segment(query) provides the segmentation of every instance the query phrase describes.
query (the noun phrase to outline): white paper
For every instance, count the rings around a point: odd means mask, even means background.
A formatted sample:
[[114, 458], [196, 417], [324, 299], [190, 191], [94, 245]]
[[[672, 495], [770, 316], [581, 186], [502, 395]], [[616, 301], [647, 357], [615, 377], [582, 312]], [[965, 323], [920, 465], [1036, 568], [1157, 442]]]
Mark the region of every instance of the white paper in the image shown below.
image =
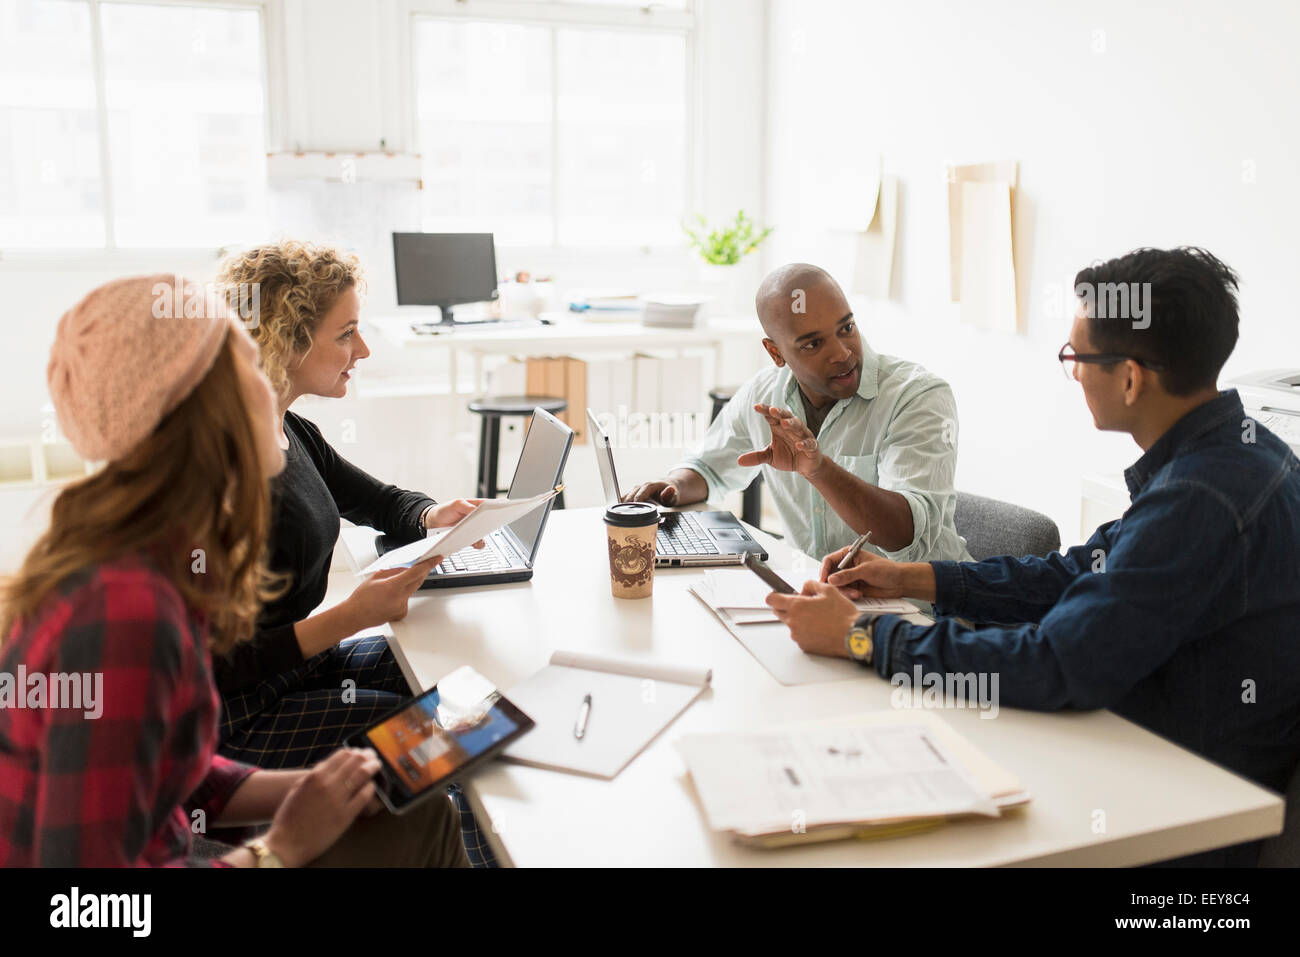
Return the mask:
[[552, 653], [549, 664], [611, 674], [625, 675], [644, 679], [703, 687], [711, 682], [712, 673], [709, 667], [677, 664], [669, 662], [592, 654], [588, 652], [558, 650]]
[[[708, 573], [692, 584], [689, 590], [702, 600], [718, 618], [721, 623], [780, 684], [788, 686], [864, 678], [862, 666], [849, 659], [806, 654], [792, 639], [788, 627], [778, 620], [771, 608], [719, 607], [712, 583], [715, 576], [748, 576], [762, 589], [767, 589], [762, 581], [747, 570], [723, 570]], [[899, 599], [865, 599], [855, 603], [860, 609], [902, 615], [913, 614], [918, 610], [912, 603]], [[807, 576], [782, 573], [792, 583], [800, 582]], [[727, 585], [723, 594], [734, 599]], [[737, 590], [749, 587], [738, 583]], [[747, 595], [740, 600], [753, 600]]]
[[1009, 184], [968, 182], [962, 185], [962, 269], [960, 281], [960, 317], [962, 322], [980, 328], [1013, 332], [1017, 331], [1017, 309], [1011, 214], [1011, 193]]
[[[705, 581], [711, 590], [711, 605], [716, 608], [735, 609], [767, 609], [766, 598], [773, 589], [748, 569], [725, 569], [705, 573]], [[787, 569], [773, 570], [797, 589], [801, 584], [792, 580]]]
[[836, 824], [889, 821], [973, 813], [997, 816], [997, 808], [933, 730], [919, 723], [888, 726], [863, 723], [790, 728], [761, 732], [686, 736], [677, 742], [713, 829], [759, 834]]
[[880, 299], [889, 299], [891, 292], [897, 229], [899, 182], [896, 176], [885, 176], [880, 179], [880, 198], [875, 215], [867, 229], [859, 233], [851, 288], [856, 292]]
[[[777, 620], [765, 600], [773, 589], [749, 569], [722, 569], [708, 572], [693, 590], [714, 609], [726, 611], [733, 620], [743, 619], [747, 622]], [[915, 606], [903, 599], [888, 599], [868, 598], [856, 603], [861, 610], [884, 614], [909, 614], [916, 611]], [[794, 588], [801, 588], [805, 579], [803, 573], [788, 569], [773, 569]], [[740, 616], [737, 611], [765, 612], [761, 619], [751, 615]]]
[[[536, 722], [535, 728], [510, 746], [504, 754], [505, 759], [534, 766], [612, 779], [706, 689], [711, 671], [703, 667], [592, 656], [580, 653], [556, 651], [548, 666], [506, 692], [506, 697]], [[586, 694], [592, 697], [584, 738], [573, 736], [577, 716]], [[663, 675], [683, 677], [685, 683], [671, 680]]]
[[950, 295], [953, 302], [961, 301], [963, 262], [967, 251], [964, 245], [963, 194], [965, 185], [969, 183], [1006, 183], [1012, 192], [1017, 185], [1018, 163], [1012, 160], [948, 167], [950, 252]]
[[814, 220], [829, 230], [867, 231], [876, 216], [881, 185], [881, 155], [864, 153], [855, 155], [850, 159], [828, 162], [824, 156], [813, 161], [816, 168], [804, 182], [805, 188], [809, 191], [808, 206]]
[[483, 502], [453, 526], [439, 529], [431, 529], [425, 538], [385, 553], [360, 571], [358, 575], [365, 576], [387, 569], [412, 566], [439, 554], [450, 555], [479, 541], [497, 529], [521, 518], [540, 507], [559, 492], [553, 489], [527, 499], [494, 499]]

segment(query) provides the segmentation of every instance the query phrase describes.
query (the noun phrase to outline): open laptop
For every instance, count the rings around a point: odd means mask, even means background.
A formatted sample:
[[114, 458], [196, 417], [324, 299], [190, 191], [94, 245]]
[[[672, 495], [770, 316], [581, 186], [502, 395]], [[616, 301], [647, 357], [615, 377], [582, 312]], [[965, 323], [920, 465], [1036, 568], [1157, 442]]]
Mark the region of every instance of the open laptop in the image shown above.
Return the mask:
[[[467, 547], [447, 557], [426, 577], [420, 589], [456, 587], [530, 580], [542, 535], [554, 502], [552, 498], [543, 506], [492, 533], [484, 539], [484, 549]], [[508, 494], [510, 498], [527, 498], [550, 490], [561, 482], [565, 465], [573, 443], [574, 431], [550, 414], [537, 407], [533, 413]], [[375, 549], [381, 554], [406, 543], [379, 536]]]
[[[759, 543], [752, 538], [733, 513], [725, 511], [672, 511], [661, 508], [655, 560], [656, 567], [742, 565], [746, 555], [752, 553], [765, 561], [769, 556]], [[592, 411], [587, 409], [588, 421], [607, 506], [622, 500], [609, 438], [600, 426]]]

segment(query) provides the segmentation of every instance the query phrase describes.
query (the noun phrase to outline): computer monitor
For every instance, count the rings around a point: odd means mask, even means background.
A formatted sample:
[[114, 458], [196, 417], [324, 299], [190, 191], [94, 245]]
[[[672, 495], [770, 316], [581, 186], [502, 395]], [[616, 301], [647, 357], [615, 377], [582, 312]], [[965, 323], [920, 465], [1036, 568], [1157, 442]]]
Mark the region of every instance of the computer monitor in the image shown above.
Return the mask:
[[496, 300], [498, 295], [494, 241], [491, 233], [395, 233], [393, 234], [394, 258], [398, 305], [438, 306], [441, 310], [441, 325], [455, 324], [452, 307], [458, 304]]

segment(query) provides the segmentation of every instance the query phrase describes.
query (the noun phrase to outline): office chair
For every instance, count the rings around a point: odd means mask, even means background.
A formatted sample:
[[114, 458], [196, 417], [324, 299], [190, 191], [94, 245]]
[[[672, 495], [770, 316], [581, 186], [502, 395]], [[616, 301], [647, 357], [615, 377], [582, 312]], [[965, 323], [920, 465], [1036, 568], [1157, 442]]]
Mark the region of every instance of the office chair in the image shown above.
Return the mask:
[[998, 500], [958, 491], [954, 521], [957, 533], [965, 538], [969, 552], [976, 561], [999, 555], [1013, 555], [1018, 557], [1030, 555], [1043, 556], [1059, 550], [1061, 543], [1059, 530], [1054, 521], [1045, 515], [1027, 508]]

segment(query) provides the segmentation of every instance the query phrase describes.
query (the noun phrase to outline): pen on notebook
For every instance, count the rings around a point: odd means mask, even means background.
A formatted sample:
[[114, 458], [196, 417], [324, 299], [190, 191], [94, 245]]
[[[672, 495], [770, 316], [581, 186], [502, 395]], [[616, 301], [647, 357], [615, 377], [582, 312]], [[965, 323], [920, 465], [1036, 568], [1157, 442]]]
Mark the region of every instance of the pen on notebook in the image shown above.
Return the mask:
[[589, 693], [585, 695], [580, 706], [573, 733], [576, 739], [581, 740], [585, 737], [588, 721], [592, 703], [592, 697]]
[[869, 531], [856, 540], [838, 564], [836, 570], [843, 570], [848, 567], [853, 558], [862, 547], [869, 542], [871, 532]]

